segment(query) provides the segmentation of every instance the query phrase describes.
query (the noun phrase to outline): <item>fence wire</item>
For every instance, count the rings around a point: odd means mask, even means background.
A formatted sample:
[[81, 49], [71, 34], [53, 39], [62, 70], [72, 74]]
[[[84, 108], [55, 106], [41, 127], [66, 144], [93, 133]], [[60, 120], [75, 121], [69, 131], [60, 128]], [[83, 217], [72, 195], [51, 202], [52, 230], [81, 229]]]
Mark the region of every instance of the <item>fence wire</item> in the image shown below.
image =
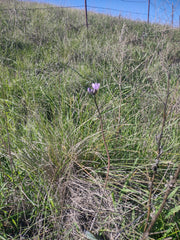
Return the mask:
[[[149, 17], [148, 16], [148, 11], [147, 13], [143, 13], [139, 11], [134, 11], [119, 9], [104, 7], [92, 5], [87, 5], [88, 12], [89, 11], [93, 11], [97, 13], [101, 13], [111, 15], [116, 17], [120, 16], [131, 19], [141, 21], [146, 21], [145, 16]], [[81, 10], [85, 8], [85, 6], [81, 4], [82, 5], [75, 5], [77, 4], [66, 6], [52, 5], [51, 6], [52, 2], [45, 2], [43, 7], [39, 6], [44, 4], [40, 3], [34, 2], [30, 2], [33, 3], [37, 5], [37, 6], [32, 7], [28, 7], [30, 4], [25, 1], [20, 1], [18, 2], [14, 2], [14, 6], [10, 8], [0, 8], [0, 11], [11, 11], [15, 10], [18, 11], [22, 11], [26, 9], [28, 11], [39, 9], [43, 10], [60, 8], [65, 9], [81, 9]], [[177, 11], [175, 6], [174, 9], [173, 7], [172, 12], [167, 12], [165, 8], [159, 7], [157, 11], [161, 11], [162, 12], [162, 16], [158, 17], [150, 12], [150, 16], [151, 20], [150, 22], [155, 23], [160, 23], [166, 24], [173, 25], [176, 27], [180, 26], [180, 15], [179, 18], [179, 23], [178, 20], [178, 9]], [[144, 3], [147, 1], [130, 1], [132, 0], [127, 1], [121, 0], [122, 2], [131, 3]], [[156, 8], [156, 7], [154, 3], [150, 2], [150, 8]], [[27, 7], [23, 7], [25, 6], [22, 4], [27, 4]], [[166, 16], [166, 22], [164, 17], [164, 16]]]

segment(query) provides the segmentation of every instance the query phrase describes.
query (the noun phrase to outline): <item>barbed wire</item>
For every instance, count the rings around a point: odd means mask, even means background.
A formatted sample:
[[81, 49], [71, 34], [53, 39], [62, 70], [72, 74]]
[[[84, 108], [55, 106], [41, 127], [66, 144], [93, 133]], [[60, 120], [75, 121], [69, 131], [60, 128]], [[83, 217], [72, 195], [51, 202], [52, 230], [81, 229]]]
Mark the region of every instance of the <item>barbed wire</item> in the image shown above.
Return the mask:
[[146, 3], [146, 1], [144, 0], [140, 1], [134, 0], [136, 1], [130, 0], [120, 0], [118, 1], [129, 3]]
[[100, 9], [105, 10], [114, 11], [118, 12], [122, 12], [134, 14], [142, 15], [146, 15], [148, 14], [137, 12], [133, 12], [124, 10], [109, 8], [100, 7], [92, 6], [88, 6], [88, 8]]
[[[80, 5], [64, 6], [47, 6], [48, 3], [46, 3], [46, 7], [27, 7], [19, 8], [15, 6], [14, 8], [0, 8], [0, 12], [5, 11], [25, 11], [25, 10], [29, 11], [42, 10], [55, 9], [59, 8], [64, 9], [74, 9], [72, 8], [80, 9], [84, 8], [84, 5]], [[122, 10], [123, 9], [118, 9], [103, 7], [93, 6], [89, 5], [87, 6], [89, 10], [93, 9], [104, 10], [111, 12], [118, 12], [119, 14], [124, 13], [135, 15], [143, 16], [147, 16], [147, 13], [138, 12]], [[139, 0], [132, 1], [134, 0], [121, 0], [119, 1], [130, 3], [130, 2], [137, 3], [144, 3], [147, 1], [141, 0], [137, 1]], [[154, 7], [156, 6], [151, 2], [150, 4]], [[151, 14], [151, 17], [156, 18], [154, 17], [158, 17]], [[161, 8], [157, 8], [162, 10], [166, 11], [165, 10]], [[174, 23], [178, 21], [179, 20], [175, 20]], [[145, 21], [144, 18], [143, 21]], [[175, 13], [175, 10], [174, 11]]]
[[[14, 10], [18, 11], [31, 10], [29, 11], [34, 10], [46, 10], [51, 9], [64, 8], [68, 9], [66, 8], [84, 8], [84, 6], [83, 5], [79, 5], [77, 6], [63, 6], [47, 7], [41, 7], [27, 8], [29, 7], [23, 8], [0, 8], [0, 11], [14, 11]], [[127, 11], [125, 10], [109, 8], [93, 6], [88, 6], [88, 8], [93, 9], [98, 9], [112, 11], [121, 13], [119, 12], [121, 12], [133, 14], [142, 15], [146, 15], [148, 14], [137, 12]]]
[[0, 8], [0, 11], [14, 11], [14, 10], [18, 11], [31, 10], [29, 11], [34, 10], [45, 10], [52, 9], [63, 8], [67, 8], [65, 9], [70, 8], [84, 8], [84, 6], [82, 5], [78, 5], [80, 6], [62, 6], [46, 7], [35, 7], [31, 8], [27, 7], [23, 8]]

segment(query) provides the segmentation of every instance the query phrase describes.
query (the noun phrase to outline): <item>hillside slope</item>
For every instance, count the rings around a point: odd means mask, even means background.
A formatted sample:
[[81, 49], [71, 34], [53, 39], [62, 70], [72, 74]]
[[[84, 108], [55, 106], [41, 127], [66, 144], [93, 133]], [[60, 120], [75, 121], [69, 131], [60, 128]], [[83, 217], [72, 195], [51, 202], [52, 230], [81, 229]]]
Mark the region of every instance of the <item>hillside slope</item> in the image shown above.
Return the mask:
[[[87, 32], [84, 14], [81, 10], [60, 8], [49, 5], [0, 0], [0, 144], [0, 239], [7, 239], [114, 239], [140, 239], [163, 201], [169, 182], [173, 177], [179, 165], [180, 129], [180, 43], [180, 31], [166, 26], [136, 22], [121, 18], [117, 18], [100, 14], [88, 13], [89, 27]], [[180, 239], [180, 225], [178, 220], [179, 202], [179, 180], [177, 180], [164, 207], [151, 229], [148, 239]], [[100, 83], [100, 88], [95, 96], [89, 95], [87, 89], [94, 82]], [[108, 168], [108, 160], [110, 160], [110, 166], [107, 187], [104, 186]]]

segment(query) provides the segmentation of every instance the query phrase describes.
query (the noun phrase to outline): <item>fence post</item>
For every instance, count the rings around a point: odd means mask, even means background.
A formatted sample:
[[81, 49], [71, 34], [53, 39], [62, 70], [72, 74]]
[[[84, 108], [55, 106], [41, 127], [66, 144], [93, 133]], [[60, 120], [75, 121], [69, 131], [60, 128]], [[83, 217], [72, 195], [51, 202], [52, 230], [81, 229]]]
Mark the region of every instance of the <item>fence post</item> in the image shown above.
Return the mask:
[[149, 21], [150, 9], [150, 0], [148, 0], [148, 17], [147, 22], [149, 25]]
[[85, 9], [86, 23], [86, 27], [88, 30], [88, 22], [87, 9], [87, 0], [85, 0]]
[[171, 24], [173, 28], [173, 23], [174, 11], [173, 0], [172, 2], [172, 19]]

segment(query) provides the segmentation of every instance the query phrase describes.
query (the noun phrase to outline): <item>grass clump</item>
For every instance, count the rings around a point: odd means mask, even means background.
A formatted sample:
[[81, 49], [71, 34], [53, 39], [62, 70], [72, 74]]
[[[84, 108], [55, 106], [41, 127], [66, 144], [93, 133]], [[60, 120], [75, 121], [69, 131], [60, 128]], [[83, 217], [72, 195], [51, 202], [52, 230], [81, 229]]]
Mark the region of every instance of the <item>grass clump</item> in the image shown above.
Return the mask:
[[[9, 5], [1, 0], [0, 13], [0, 137], [0, 239], [136, 239], [163, 239], [167, 238], [178, 239], [180, 234], [178, 218], [179, 206], [179, 181], [178, 177], [179, 161], [180, 124], [179, 91], [179, 71], [180, 33], [178, 29], [172, 29], [167, 26], [137, 22], [93, 13], [89, 13], [89, 24], [88, 35], [84, 22], [84, 13], [79, 10], [56, 8], [46, 5], [9, 1]], [[99, 110], [93, 100], [88, 94], [87, 89], [94, 81], [101, 84], [96, 98]], [[110, 167], [106, 185], [108, 159], [102, 136], [101, 120], [102, 117], [103, 130], [109, 153]]]

